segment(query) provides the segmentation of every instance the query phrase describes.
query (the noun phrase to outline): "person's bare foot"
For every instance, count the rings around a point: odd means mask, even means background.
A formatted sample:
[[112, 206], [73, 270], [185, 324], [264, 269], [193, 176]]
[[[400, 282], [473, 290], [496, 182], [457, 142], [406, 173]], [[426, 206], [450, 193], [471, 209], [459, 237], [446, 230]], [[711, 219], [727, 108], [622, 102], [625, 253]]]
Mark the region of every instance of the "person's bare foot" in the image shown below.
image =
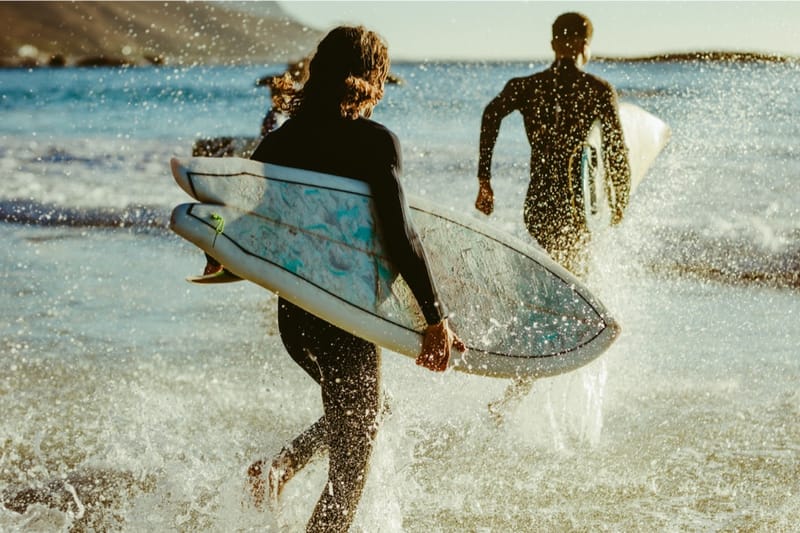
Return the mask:
[[267, 503], [272, 509], [276, 509], [283, 489], [285, 485], [294, 474], [294, 470], [292, 466], [291, 461], [288, 457], [280, 455], [273, 460], [265, 480], [264, 475], [264, 461], [260, 460], [253, 463], [248, 469], [248, 485], [255, 507], [260, 510], [264, 510], [264, 504]]
[[256, 461], [249, 467], [247, 472], [248, 476], [248, 485], [252, 498], [254, 504], [257, 509], [263, 510], [266, 493], [265, 481], [262, 475], [263, 471], [263, 461]]
[[291, 460], [286, 456], [279, 454], [273, 461], [268, 473], [270, 505], [277, 506], [283, 489], [285, 485], [294, 475], [294, 471]]

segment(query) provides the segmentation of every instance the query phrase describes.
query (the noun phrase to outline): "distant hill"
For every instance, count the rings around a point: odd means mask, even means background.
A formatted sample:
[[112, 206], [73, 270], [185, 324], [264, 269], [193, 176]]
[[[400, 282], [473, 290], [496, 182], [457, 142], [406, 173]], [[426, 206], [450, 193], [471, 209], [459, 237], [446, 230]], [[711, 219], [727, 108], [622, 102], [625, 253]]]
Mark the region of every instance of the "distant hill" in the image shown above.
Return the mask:
[[794, 63], [798, 62], [798, 58], [791, 56], [776, 54], [769, 54], [756, 52], [736, 51], [699, 51], [695, 52], [675, 53], [667, 53], [658, 55], [643, 57], [624, 58], [606, 57], [596, 57], [592, 60], [601, 61], [632, 62], [719, 62], [742, 63], [752, 63], [756, 62], [765, 63]]
[[101, 64], [114, 65], [135, 65], [151, 63], [174, 65], [209, 64], [261, 64], [297, 60], [312, 52], [323, 33], [304, 26], [287, 15], [276, 2], [249, 2], [244, 5], [238, 2], [74, 2], [0, 1], [0, 66], [81, 65]]

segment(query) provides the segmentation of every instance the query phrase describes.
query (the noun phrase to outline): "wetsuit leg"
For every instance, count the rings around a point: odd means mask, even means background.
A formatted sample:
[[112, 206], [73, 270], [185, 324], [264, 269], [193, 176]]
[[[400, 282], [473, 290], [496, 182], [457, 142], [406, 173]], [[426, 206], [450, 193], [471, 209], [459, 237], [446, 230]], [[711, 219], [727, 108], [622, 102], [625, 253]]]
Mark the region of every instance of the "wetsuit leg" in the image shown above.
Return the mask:
[[365, 482], [381, 409], [380, 352], [376, 345], [354, 336], [286, 302], [280, 301], [279, 325], [284, 342], [294, 360], [320, 384], [325, 415], [314, 425], [292, 442], [291, 460], [303, 465], [326, 444], [329, 452], [329, 471], [328, 480], [307, 527], [307, 531], [347, 531], [354, 518]]
[[[324, 415], [296, 437], [270, 460], [257, 460], [248, 469], [248, 477], [253, 498], [257, 507], [261, 507], [269, 495], [270, 503], [276, 503], [285, 483], [289, 481], [295, 473], [303, 468], [314, 458], [327, 450], [326, 424]], [[311, 351], [311, 341], [316, 323], [321, 321], [285, 300], [279, 297], [278, 306], [278, 324], [282, 340], [287, 351], [294, 361], [319, 384], [321, 380], [321, 373], [316, 357]], [[268, 476], [268, 487], [264, 476], [265, 472]]]
[[[250, 487], [254, 502], [259, 509], [266, 502], [273, 506], [277, 504], [285, 484], [299, 471], [307, 465], [312, 459], [328, 450], [325, 416], [323, 416], [296, 437], [266, 464], [268, 460], [258, 460], [251, 465], [248, 470], [248, 476]], [[267, 477], [263, 477], [266, 471]]]
[[[534, 181], [532, 180], [523, 209], [523, 219], [529, 233], [553, 260], [571, 272], [580, 279], [584, 279], [587, 274], [588, 263], [587, 259], [589, 238], [588, 230], [579, 229], [566, 222], [566, 218], [555, 211], [546, 203], [536, 201]], [[516, 377], [507, 387], [502, 398], [488, 404], [489, 412], [496, 423], [500, 424], [504, 421], [505, 413], [518, 405], [522, 399], [531, 392], [535, 379], [530, 377]]]
[[335, 354], [326, 354], [320, 357], [322, 374], [321, 384], [329, 451], [329, 473], [328, 480], [308, 525], [307, 531], [346, 532], [353, 521], [366, 479], [381, 407], [379, 352], [376, 346], [346, 334], [350, 341], [340, 336], [338, 349]]
[[501, 425], [505, 420], [505, 416], [508, 411], [517, 407], [521, 400], [529, 394], [533, 388], [536, 378], [532, 377], [517, 377], [507, 386], [501, 399], [491, 402], [488, 406], [489, 411], [492, 418], [497, 425]]
[[576, 223], [571, 213], [566, 212], [560, 213], [547, 203], [539, 202], [529, 196], [526, 200], [523, 212], [524, 223], [529, 233], [548, 254], [552, 259], [581, 279], [586, 278], [588, 271], [588, 249], [590, 241], [590, 233], [584, 224]]
[[317, 355], [313, 353], [312, 349], [321, 335], [325, 335], [325, 327], [330, 325], [289, 302], [279, 297], [278, 304], [278, 324], [281, 338], [286, 349], [292, 359], [313, 379], [319, 384], [321, 380], [320, 368], [318, 364]]
[[588, 231], [574, 230], [569, 236], [564, 238], [557, 251], [551, 254], [556, 261], [563, 266], [581, 280], [585, 280], [588, 276], [589, 258], [588, 249], [590, 242], [590, 235]]

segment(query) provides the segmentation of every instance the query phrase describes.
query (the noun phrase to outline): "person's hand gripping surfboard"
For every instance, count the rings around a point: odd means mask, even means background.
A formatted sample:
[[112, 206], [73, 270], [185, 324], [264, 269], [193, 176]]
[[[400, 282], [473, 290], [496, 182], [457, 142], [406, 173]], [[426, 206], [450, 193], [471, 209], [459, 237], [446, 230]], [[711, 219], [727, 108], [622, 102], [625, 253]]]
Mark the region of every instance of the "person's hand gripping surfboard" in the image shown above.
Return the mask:
[[416, 364], [437, 372], [442, 372], [447, 369], [450, 357], [451, 347], [463, 353], [467, 350], [465, 343], [457, 336], [449, 326], [447, 318], [443, 318], [439, 323], [428, 326], [424, 334], [422, 346], [420, 353], [416, 359]]

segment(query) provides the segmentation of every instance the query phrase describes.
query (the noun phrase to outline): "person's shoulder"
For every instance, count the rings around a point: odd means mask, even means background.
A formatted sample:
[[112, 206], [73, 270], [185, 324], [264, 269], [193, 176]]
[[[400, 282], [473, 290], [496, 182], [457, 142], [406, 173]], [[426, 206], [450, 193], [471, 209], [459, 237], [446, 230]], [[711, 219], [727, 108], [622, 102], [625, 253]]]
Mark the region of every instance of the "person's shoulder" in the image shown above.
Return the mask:
[[358, 129], [361, 135], [366, 137], [370, 143], [394, 147], [399, 147], [399, 140], [396, 134], [383, 124], [368, 118], [360, 117], [353, 121], [354, 128]]
[[267, 134], [264, 139], [270, 138], [276, 140], [291, 134], [293, 129], [297, 126], [297, 121], [284, 115], [278, 123], [276, 127]]
[[251, 156], [251, 159], [257, 160], [262, 162], [273, 161], [286, 151], [288, 146], [295, 142], [298, 135], [293, 133], [296, 128], [296, 121], [290, 118], [283, 122], [280, 126], [263, 136], [258, 145]]
[[534, 83], [542, 76], [543, 72], [539, 72], [526, 76], [514, 77], [508, 80], [505, 87], [512, 88], [521, 88], [529, 86]]
[[520, 105], [519, 98], [524, 96], [530, 94], [533, 88], [540, 84], [538, 80], [539, 73], [531, 75], [511, 78], [505, 84], [502, 91], [496, 98], [501, 101], [505, 101], [508, 105], [515, 106]]
[[347, 136], [348, 142], [354, 145], [362, 157], [361, 163], [367, 168], [372, 169], [368, 172], [376, 175], [385, 175], [384, 170], [391, 168], [400, 168], [402, 158], [400, 141], [396, 134], [384, 125], [369, 118], [361, 117], [354, 120], [347, 120], [351, 123], [350, 130], [356, 134]]
[[596, 89], [602, 92], [611, 92], [616, 91], [614, 87], [610, 82], [599, 76], [594, 74], [583, 71], [583, 75], [585, 80]]
[[369, 118], [361, 116], [352, 121], [356, 128], [360, 128], [365, 131], [373, 132], [374, 135], [379, 136], [394, 136], [395, 134], [387, 127], [381, 123]]

